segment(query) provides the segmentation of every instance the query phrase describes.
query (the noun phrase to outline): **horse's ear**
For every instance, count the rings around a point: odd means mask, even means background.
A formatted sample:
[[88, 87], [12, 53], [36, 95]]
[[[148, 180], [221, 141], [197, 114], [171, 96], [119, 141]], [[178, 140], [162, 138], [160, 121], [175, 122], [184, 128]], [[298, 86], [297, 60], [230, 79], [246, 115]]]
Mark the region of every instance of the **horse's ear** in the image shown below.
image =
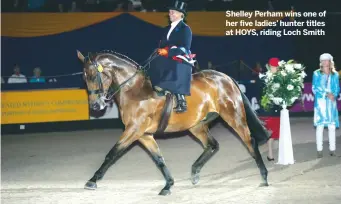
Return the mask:
[[93, 55], [91, 52], [88, 52], [89, 60], [90, 63], [92, 63]]
[[85, 63], [85, 58], [81, 52], [77, 50], [77, 55], [80, 60], [84, 63]]

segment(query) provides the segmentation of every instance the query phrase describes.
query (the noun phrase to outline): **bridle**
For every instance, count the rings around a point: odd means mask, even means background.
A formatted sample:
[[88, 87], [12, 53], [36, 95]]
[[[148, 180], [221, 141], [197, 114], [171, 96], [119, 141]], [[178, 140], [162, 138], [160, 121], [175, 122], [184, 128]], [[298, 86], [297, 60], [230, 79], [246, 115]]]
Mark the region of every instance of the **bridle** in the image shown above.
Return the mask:
[[96, 68], [96, 75], [98, 87], [98, 89], [92, 90], [88, 90], [88, 94], [91, 95], [96, 94], [97, 96], [97, 102], [101, 103], [111, 101], [115, 95], [117, 93], [131, 80], [139, 73], [141, 72], [145, 72], [146, 73], [149, 68], [145, 69], [150, 63], [152, 61], [158, 56], [157, 51], [158, 50], [155, 50], [144, 63], [144, 65], [143, 66], [139, 66], [136, 72], [131, 77], [126, 80], [121, 84], [115, 88], [111, 85], [106, 94], [104, 91], [103, 85], [100, 68], [103, 65], [100, 65], [96, 60], [92, 61], [89, 56], [90, 54], [84, 58], [84, 63], [88, 62]]

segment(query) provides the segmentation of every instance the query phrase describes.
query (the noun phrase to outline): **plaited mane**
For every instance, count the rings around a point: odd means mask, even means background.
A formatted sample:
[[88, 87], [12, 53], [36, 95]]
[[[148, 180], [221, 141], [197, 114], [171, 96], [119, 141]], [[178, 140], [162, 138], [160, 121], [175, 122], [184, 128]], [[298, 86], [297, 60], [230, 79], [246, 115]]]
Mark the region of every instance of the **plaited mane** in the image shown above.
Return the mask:
[[137, 69], [141, 67], [138, 63], [127, 56], [117, 52], [115, 52], [111, 50], [104, 50], [102, 51], [101, 51], [95, 54], [98, 54], [96, 55], [101, 54], [111, 54], [117, 57], [122, 60], [129, 62], [135, 66], [136, 66]]

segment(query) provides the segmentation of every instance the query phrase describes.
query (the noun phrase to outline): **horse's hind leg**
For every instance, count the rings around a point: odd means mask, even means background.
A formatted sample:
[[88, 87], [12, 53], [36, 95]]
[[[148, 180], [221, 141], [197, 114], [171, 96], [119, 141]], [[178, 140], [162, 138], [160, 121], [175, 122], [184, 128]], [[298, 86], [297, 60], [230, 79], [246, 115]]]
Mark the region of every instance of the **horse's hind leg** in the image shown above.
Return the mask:
[[170, 192], [170, 188], [174, 185], [174, 180], [171, 175], [166, 165], [163, 157], [157, 143], [156, 142], [152, 135], [143, 135], [139, 140], [144, 147], [150, 152], [153, 159], [156, 164], [161, 171], [166, 181], [166, 184], [159, 194], [160, 195], [168, 195], [172, 192]]
[[209, 134], [208, 125], [199, 123], [198, 125], [188, 130], [196, 137], [196, 138], [200, 140], [204, 147], [204, 151], [194, 163], [192, 166], [191, 178], [193, 185], [197, 184], [199, 182], [200, 174], [199, 176], [200, 171], [204, 165], [219, 149], [219, 143], [210, 135]]
[[268, 186], [267, 177], [268, 172], [265, 166], [258, 148], [258, 146], [257, 142], [253, 139], [251, 139], [251, 134], [247, 124], [245, 111], [243, 107], [244, 107], [242, 101], [241, 101], [234, 103], [230, 102], [232, 101], [228, 101], [223, 105], [221, 106], [220, 111], [220, 115], [226, 123], [228, 123], [236, 132], [245, 144], [247, 147], [250, 153], [255, 160], [260, 171], [262, 177], [263, 183], [262, 181], [261, 186]]
[[266, 168], [261, 155], [259, 151], [258, 145], [255, 139], [253, 137], [252, 139], [252, 143], [255, 153], [255, 158], [257, 165], [260, 170], [260, 172], [262, 176], [262, 183], [258, 186], [262, 187], [265, 186], [269, 186], [267, 180], [268, 172]]

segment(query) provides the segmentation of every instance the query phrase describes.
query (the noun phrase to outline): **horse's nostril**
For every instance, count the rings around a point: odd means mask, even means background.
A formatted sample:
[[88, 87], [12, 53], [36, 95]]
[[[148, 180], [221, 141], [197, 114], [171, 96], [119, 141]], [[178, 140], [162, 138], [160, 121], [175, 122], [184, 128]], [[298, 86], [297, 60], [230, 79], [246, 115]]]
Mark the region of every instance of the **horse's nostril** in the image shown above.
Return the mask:
[[92, 109], [95, 110], [99, 110], [100, 109], [100, 105], [98, 103], [94, 103], [93, 105], [92, 103]]

